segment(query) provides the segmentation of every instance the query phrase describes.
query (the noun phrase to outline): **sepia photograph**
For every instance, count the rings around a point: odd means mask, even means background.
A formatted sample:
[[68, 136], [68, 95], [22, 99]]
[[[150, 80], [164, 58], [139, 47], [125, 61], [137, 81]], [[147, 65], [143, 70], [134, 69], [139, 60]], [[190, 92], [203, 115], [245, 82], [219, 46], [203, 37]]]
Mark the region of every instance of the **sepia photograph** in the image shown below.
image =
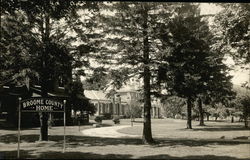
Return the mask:
[[53, 0], [1, 0], [0, 9], [1, 16], [0, 27], [0, 159], [164, 159], [235, 160], [250, 160], [250, 3], [207, 2], [115, 1]]

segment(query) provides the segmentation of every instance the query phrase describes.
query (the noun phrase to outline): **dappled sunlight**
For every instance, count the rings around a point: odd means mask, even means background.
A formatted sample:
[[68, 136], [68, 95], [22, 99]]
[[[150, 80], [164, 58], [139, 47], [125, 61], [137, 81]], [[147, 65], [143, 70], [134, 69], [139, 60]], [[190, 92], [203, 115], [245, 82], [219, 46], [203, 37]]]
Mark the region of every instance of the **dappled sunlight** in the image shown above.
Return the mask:
[[[186, 129], [186, 121], [184, 120], [175, 120], [177, 121], [167, 119], [167, 120], [163, 119], [159, 124], [159, 120], [154, 121], [153, 119], [152, 124], [152, 131], [153, 137], [160, 138], [169, 138], [196, 139], [209, 139], [216, 140], [214, 139], [222, 140], [220, 139], [238, 140], [243, 139], [242, 137], [249, 140], [250, 142], [250, 130], [245, 128], [244, 127], [242, 123], [219, 122], [205, 122], [206, 126], [198, 126], [198, 122], [194, 121], [193, 124], [193, 129]], [[142, 135], [142, 125], [137, 125], [132, 127], [124, 128], [117, 130], [117, 132], [134, 135]]]
[[[132, 135], [133, 131], [138, 137], [118, 137], [114, 138], [102, 137], [95, 137], [83, 135], [79, 130], [78, 126], [67, 126], [66, 139], [66, 152], [62, 154], [63, 146], [63, 127], [52, 127], [49, 131], [49, 141], [39, 141], [39, 129], [28, 129], [22, 130], [21, 141], [21, 158], [34, 158], [77, 159], [133, 159], [131, 158], [140, 159], [138, 158], [147, 159], [193, 159], [215, 159], [236, 160], [240, 159], [244, 160], [250, 157], [249, 153], [247, 149], [250, 145], [250, 141], [246, 137], [245, 132], [249, 134], [249, 130], [240, 130], [241, 126], [236, 124], [230, 125], [230, 123], [216, 122], [207, 123], [206, 127], [194, 126], [194, 130], [185, 130], [185, 120], [177, 120], [153, 119], [152, 122], [153, 137], [157, 143], [153, 145], [144, 145], [141, 139], [142, 129], [142, 124], [135, 123], [133, 127], [127, 125], [131, 122], [121, 119], [122, 124], [115, 127], [100, 127], [106, 129], [113, 128], [117, 128], [119, 132], [128, 132], [122, 134], [127, 134]], [[2, 158], [16, 158], [17, 150], [17, 137], [16, 132], [5, 130], [1, 132], [0, 141], [0, 150]], [[202, 129], [221, 128], [230, 128], [229, 126], [233, 128], [238, 128], [239, 130], [217, 131], [202, 131]], [[81, 126], [81, 131], [83, 130], [94, 129], [93, 126]], [[221, 138], [221, 133], [225, 133], [225, 139]], [[233, 134], [233, 137], [229, 138], [229, 134]], [[118, 129], [120, 125], [123, 129]], [[111, 123], [106, 121], [103, 123]], [[238, 148], [242, 148], [239, 152]]]

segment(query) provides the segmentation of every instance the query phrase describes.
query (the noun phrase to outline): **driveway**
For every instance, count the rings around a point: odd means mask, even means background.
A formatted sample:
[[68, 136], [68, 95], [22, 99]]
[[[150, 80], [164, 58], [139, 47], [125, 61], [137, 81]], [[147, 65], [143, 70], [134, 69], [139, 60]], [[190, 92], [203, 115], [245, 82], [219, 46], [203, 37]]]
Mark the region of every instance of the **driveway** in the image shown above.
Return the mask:
[[116, 126], [106, 127], [94, 128], [83, 130], [80, 132], [84, 135], [94, 137], [101, 137], [114, 138], [131, 137], [141, 137], [137, 135], [133, 135], [125, 134], [117, 132], [117, 130], [128, 127], [130, 127], [130, 125], [124, 125], [122, 126]]

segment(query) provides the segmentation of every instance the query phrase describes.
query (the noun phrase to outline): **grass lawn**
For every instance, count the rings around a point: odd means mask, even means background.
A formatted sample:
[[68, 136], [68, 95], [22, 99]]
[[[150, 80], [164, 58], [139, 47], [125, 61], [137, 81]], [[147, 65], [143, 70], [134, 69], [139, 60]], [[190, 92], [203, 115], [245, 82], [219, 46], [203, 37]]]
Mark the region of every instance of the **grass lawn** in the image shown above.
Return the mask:
[[[63, 127], [52, 127], [49, 131], [49, 142], [39, 142], [39, 128], [25, 129], [22, 130], [21, 142], [21, 158], [25, 158], [34, 159], [38, 158], [43, 159], [126, 159], [212, 159], [234, 160], [243, 159], [245, 160], [250, 159], [250, 130], [243, 129], [243, 123], [215, 122], [205, 122], [207, 126], [201, 127], [196, 125], [199, 123], [195, 121], [193, 123], [193, 130], [184, 129], [186, 121], [182, 120], [166, 119], [152, 119], [152, 128], [153, 136], [159, 144], [155, 145], [144, 145], [140, 138], [101, 138], [84, 136], [79, 130], [78, 126], [67, 126], [66, 131], [66, 152], [62, 154], [63, 144]], [[0, 129], [0, 159], [16, 159], [17, 151], [17, 130], [12, 130]], [[134, 126], [118, 130], [118, 132], [129, 134], [141, 135], [142, 131], [142, 123], [134, 123]], [[130, 125], [130, 121], [121, 119], [121, 125]], [[81, 130], [93, 128], [90, 124], [86, 126], [81, 126]], [[102, 122], [107, 126], [113, 125], [113, 123], [107, 120]]]

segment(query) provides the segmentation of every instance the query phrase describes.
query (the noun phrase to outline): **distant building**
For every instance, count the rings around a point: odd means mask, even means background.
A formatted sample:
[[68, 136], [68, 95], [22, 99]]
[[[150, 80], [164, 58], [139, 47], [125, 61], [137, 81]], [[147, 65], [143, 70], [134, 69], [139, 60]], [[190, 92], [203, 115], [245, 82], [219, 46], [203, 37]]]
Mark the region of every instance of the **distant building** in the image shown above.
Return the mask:
[[94, 107], [95, 105], [97, 111], [96, 111], [95, 115], [102, 115], [106, 113], [109, 113], [113, 115], [125, 115], [125, 112], [129, 109], [128, 107], [128, 103], [122, 99], [119, 95], [120, 94], [115, 94], [114, 97], [108, 97], [107, 94], [102, 91], [92, 90], [86, 90], [85, 89], [84, 94], [89, 100], [90, 98], [90, 103], [94, 104]]
[[[97, 111], [96, 111], [95, 115], [102, 115], [106, 113], [113, 115], [125, 116], [127, 111], [129, 111], [131, 107], [136, 107], [134, 106], [141, 107], [143, 110], [143, 104], [141, 100], [142, 98], [141, 92], [140, 94], [139, 89], [140, 86], [136, 85], [133, 85], [133, 79], [132, 82], [118, 90], [116, 90], [114, 96], [108, 96], [108, 91], [96, 90], [85, 90], [84, 92], [84, 96], [85, 94], [86, 98], [90, 99], [90, 103], [94, 104], [94, 107], [95, 105]], [[161, 114], [160, 115], [160, 110], [161, 104], [158, 99], [154, 99], [152, 97], [152, 105], [151, 114], [152, 118], [159, 118]], [[143, 117], [143, 112], [141, 116]]]
[[[15, 86], [17, 85], [6, 85], [4, 86], [0, 86], [0, 121], [7, 124], [12, 127], [16, 126], [17, 125], [18, 113], [18, 98], [21, 97], [23, 101], [25, 99], [37, 97], [41, 97], [41, 86], [39, 85], [29, 85], [29, 88], [25, 85]], [[22, 115], [21, 126], [29, 127], [38, 126], [40, 125], [39, 116], [38, 112], [31, 112], [27, 113], [23, 112]], [[58, 86], [52, 90], [48, 91], [48, 97], [51, 98], [56, 98], [61, 100], [65, 100], [69, 101], [70, 96], [66, 92], [64, 87], [60, 87]], [[59, 113], [50, 113], [50, 119], [53, 120], [54, 124], [57, 125], [62, 125], [63, 123], [63, 114]], [[73, 118], [71, 114], [71, 110], [68, 109], [68, 103], [66, 103], [66, 112], [67, 124], [72, 124]], [[84, 115], [85, 120], [88, 121], [88, 115]], [[80, 98], [88, 101], [88, 99], [84, 97]], [[0, 128], [2, 124], [0, 122]], [[83, 122], [86, 123], [88, 122]]]
[[160, 118], [161, 116], [161, 112], [162, 104], [159, 99], [156, 99], [152, 98], [151, 105], [152, 109], [151, 107], [151, 117], [154, 118]]

